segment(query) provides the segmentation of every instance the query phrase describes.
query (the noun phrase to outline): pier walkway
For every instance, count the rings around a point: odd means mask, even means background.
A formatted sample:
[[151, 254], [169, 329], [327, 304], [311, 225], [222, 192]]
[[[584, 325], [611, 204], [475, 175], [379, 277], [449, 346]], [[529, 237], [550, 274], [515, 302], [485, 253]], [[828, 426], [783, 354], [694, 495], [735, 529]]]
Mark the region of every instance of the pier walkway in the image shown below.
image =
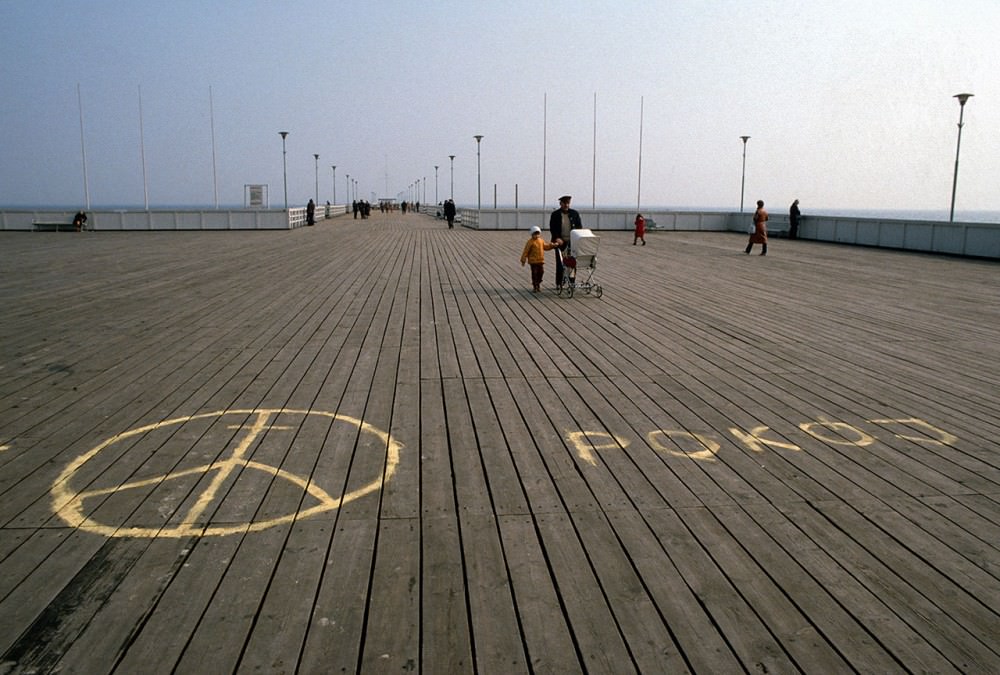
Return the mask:
[[531, 294], [529, 272], [517, 263], [527, 232], [453, 230], [426, 215], [374, 215], [367, 222], [343, 216], [293, 231], [71, 233], [0, 233], [0, 673], [557, 673], [1000, 672], [1000, 276], [995, 262], [774, 239], [766, 257], [744, 255], [745, 235], [717, 233], [650, 232], [647, 246], [633, 246], [631, 232], [602, 232], [598, 273], [604, 296], [557, 297], [550, 261], [543, 294]]

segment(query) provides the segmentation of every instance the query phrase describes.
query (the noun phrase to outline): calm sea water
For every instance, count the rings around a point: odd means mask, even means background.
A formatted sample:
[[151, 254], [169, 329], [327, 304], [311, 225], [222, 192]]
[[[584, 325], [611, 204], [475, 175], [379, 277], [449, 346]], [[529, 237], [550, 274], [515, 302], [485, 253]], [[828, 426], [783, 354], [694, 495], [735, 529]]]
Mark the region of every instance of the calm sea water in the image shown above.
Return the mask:
[[[897, 219], [939, 221], [949, 221], [949, 214], [948, 210], [863, 210], [841, 209], [818, 209], [812, 213], [816, 215], [831, 215], [864, 218]], [[977, 222], [1000, 223], [1000, 211], [955, 211], [955, 222]], [[807, 211], [803, 210], [803, 215], [808, 215]]]

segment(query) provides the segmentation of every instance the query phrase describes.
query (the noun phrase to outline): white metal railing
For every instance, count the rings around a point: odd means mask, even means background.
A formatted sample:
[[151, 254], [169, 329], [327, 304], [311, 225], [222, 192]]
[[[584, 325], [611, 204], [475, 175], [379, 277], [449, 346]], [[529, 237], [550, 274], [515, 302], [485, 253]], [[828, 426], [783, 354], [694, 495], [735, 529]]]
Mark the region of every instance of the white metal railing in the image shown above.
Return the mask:
[[[1000, 259], [1000, 224], [805, 215], [800, 222], [799, 238], [810, 240], [996, 259]], [[305, 225], [305, 207], [296, 207], [286, 212], [282, 209], [97, 210], [88, 211], [87, 230], [102, 231], [288, 229]], [[643, 215], [656, 223], [652, 231], [712, 231], [745, 233], [751, 213], [643, 210]], [[490, 230], [526, 230], [535, 224], [547, 230], [550, 209], [463, 209], [459, 210], [462, 225], [467, 228]], [[76, 210], [0, 210], [0, 231], [31, 231], [35, 222], [71, 222]], [[636, 211], [628, 209], [580, 209], [585, 227], [597, 230], [631, 230]], [[772, 215], [768, 231], [779, 236], [787, 231], [787, 214]], [[348, 206], [331, 206], [331, 214], [346, 213]], [[317, 218], [323, 219], [326, 205], [317, 208]], [[421, 211], [432, 214], [434, 208], [421, 205]]]

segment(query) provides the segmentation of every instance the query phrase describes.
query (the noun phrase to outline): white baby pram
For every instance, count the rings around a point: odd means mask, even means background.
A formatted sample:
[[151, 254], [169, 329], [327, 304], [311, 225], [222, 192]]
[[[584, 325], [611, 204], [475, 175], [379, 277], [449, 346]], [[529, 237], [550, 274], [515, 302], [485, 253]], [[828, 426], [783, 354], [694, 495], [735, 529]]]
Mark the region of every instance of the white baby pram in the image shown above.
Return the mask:
[[571, 231], [569, 255], [564, 255], [562, 259], [565, 270], [564, 275], [564, 282], [559, 291], [560, 296], [564, 293], [571, 298], [576, 290], [580, 290], [588, 294], [592, 293], [599, 298], [603, 295], [603, 287], [595, 281], [596, 262], [600, 238], [589, 229], [576, 229]]

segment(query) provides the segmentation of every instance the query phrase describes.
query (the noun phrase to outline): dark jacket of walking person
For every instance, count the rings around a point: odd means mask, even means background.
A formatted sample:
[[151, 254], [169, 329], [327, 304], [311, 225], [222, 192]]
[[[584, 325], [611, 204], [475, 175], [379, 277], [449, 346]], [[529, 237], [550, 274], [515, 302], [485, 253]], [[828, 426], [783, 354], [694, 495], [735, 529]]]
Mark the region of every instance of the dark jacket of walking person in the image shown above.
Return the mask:
[[764, 202], [758, 199], [756, 209], [753, 216], [753, 223], [754, 231], [750, 235], [748, 244], [745, 250], [745, 254], [749, 254], [754, 244], [758, 243], [762, 244], [762, 251], [760, 255], [766, 255], [767, 251], [767, 229], [766, 224], [769, 218], [768, 212], [764, 209]]
[[578, 212], [570, 207], [571, 196], [565, 195], [559, 199], [560, 208], [553, 211], [550, 216], [549, 228], [552, 242], [560, 241], [556, 255], [556, 264], [555, 281], [557, 288], [563, 285], [564, 267], [561, 255], [570, 248], [570, 234], [573, 229], [583, 229], [582, 221]]
[[799, 220], [801, 216], [800, 210], [798, 205], [800, 200], [795, 199], [791, 205], [789, 211], [789, 221], [790, 225], [789, 234], [789, 239], [796, 239], [798, 234]]
[[449, 229], [453, 229], [456, 212], [456, 206], [452, 199], [448, 198], [445, 202], [443, 208], [445, 216], [447, 220]]

